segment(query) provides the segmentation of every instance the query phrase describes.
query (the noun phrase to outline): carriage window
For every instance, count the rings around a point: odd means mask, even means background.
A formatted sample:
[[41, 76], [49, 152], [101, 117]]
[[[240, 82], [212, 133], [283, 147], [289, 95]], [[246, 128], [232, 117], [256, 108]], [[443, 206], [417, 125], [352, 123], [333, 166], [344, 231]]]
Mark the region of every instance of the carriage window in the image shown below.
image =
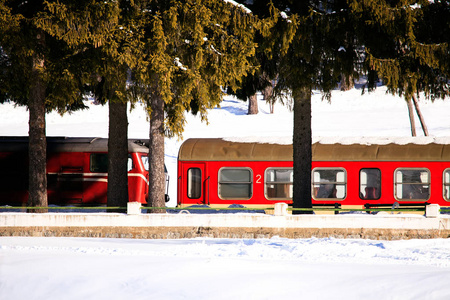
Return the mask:
[[219, 176], [218, 191], [220, 199], [250, 199], [252, 195], [252, 173], [250, 169], [246, 168], [221, 168], [219, 171]]
[[370, 200], [376, 200], [380, 198], [381, 194], [381, 173], [380, 169], [374, 168], [365, 168], [360, 170], [360, 198]]
[[197, 199], [201, 197], [202, 177], [201, 173], [201, 169], [197, 168], [189, 168], [187, 172], [187, 194], [189, 198], [193, 199]]
[[346, 198], [346, 171], [341, 168], [314, 168], [312, 175], [312, 193], [314, 199], [333, 199], [338, 200]]
[[265, 171], [265, 194], [268, 199], [292, 199], [293, 193], [293, 168], [270, 168]]
[[90, 155], [90, 171], [92, 172], [107, 173], [108, 171], [108, 155], [104, 153], [94, 153]]
[[443, 188], [444, 198], [446, 201], [450, 201], [450, 169], [446, 169], [444, 172], [443, 177]]
[[[90, 155], [90, 171], [92, 172], [107, 173], [108, 171], [108, 155], [104, 153], [94, 153]], [[127, 170], [128, 172], [133, 169], [133, 163], [131, 155], [129, 153], [127, 160]]]
[[148, 171], [149, 169], [149, 160], [147, 155], [142, 155], [141, 158], [143, 165], [145, 170]]
[[395, 197], [399, 200], [425, 200], [429, 199], [430, 177], [430, 173], [428, 169], [396, 169], [394, 179], [394, 183]]
[[[146, 155], [142, 155], [141, 158], [143, 165], [145, 170], [148, 171], [149, 169], [149, 160], [148, 155], [144, 154]], [[164, 171], [167, 177], [168, 172], [165, 164], [164, 167]]]
[[130, 154], [128, 154], [127, 165], [127, 172], [131, 171], [134, 167], [132, 158]]

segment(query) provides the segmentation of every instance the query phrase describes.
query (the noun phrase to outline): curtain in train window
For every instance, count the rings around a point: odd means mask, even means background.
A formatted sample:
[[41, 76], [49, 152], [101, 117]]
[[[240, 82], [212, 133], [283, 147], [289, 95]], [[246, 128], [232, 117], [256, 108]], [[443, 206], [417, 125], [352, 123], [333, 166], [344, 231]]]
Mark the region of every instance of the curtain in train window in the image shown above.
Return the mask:
[[365, 168], [360, 170], [360, 198], [370, 200], [378, 200], [381, 196], [381, 173], [380, 169], [374, 168]]
[[450, 201], [450, 169], [446, 169], [444, 172], [443, 177], [443, 190], [444, 198], [446, 201]]
[[192, 199], [199, 199], [201, 196], [202, 178], [201, 169], [199, 168], [189, 168], [187, 174], [187, 196]]
[[406, 168], [404, 169], [399, 169], [395, 170], [394, 183], [395, 197], [399, 200], [429, 200], [430, 177], [430, 173], [428, 169], [416, 169]]
[[314, 168], [312, 175], [312, 192], [313, 198], [318, 199], [330, 199], [341, 200], [346, 197], [346, 171], [341, 168]]
[[293, 193], [293, 168], [270, 168], [265, 171], [265, 194], [268, 199], [292, 199]]
[[252, 173], [250, 169], [246, 168], [221, 168], [219, 171], [219, 176], [218, 191], [220, 199], [242, 199], [246, 200], [251, 198], [252, 194]]

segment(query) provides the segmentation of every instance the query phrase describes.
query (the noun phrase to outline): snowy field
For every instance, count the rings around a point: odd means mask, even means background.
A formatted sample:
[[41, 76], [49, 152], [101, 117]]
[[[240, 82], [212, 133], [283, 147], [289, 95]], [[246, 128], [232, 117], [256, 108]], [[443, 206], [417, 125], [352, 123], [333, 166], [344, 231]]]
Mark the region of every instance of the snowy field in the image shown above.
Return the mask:
[[33, 238], [1, 237], [0, 242], [0, 299], [192, 299], [400, 299], [450, 299], [450, 241], [442, 239], [429, 240], [385, 241], [325, 239], [303, 239], [291, 240], [278, 238], [253, 240], [229, 239], [145, 240], [70, 238]]
[[[291, 240], [278, 238], [253, 240], [245, 239], [214, 239], [148, 240], [63, 238], [34, 238], [0, 237], [0, 299], [408, 299], [450, 299], [450, 239], [395, 241], [385, 241], [341, 239], [301, 239]], [[361, 96], [361, 89], [356, 89], [346, 92], [334, 91], [331, 102], [321, 101], [321, 93], [314, 92], [312, 110], [313, 135], [329, 137], [375, 137], [386, 136], [409, 137], [410, 133], [407, 105], [403, 99], [385, 94], [385, 88], [381, 87], [375, 92]], [[292, 114], [285, 106], [277, 105], [274, 114], [269, 114], [269, 108], [263, 100], [259, 101], [260, 114], [247, 117], [247, 103], [226, 96], [221, 108], [209, 112], [209, 127], [198, 118], [190, 115], [183, 138], [197, 137], [292, 136]], [[91, 136], [108, 137], [107, 108], [87, 102], [88, 110], [61, 117], [56, 113], [50, 113], [47, 118], [47, 136]], [[422, 98], [420, 104], [431, 135], [438, 137], [450, 136], [450, 101], [437, 100], [434, 104]], [[28, 114], [25, 108], [6, 103], [0, 105], [0, 135], [28, 135]], [[177, 153], [182, 140], [166, 139], [166, 164], [171, 178], [169, 206], [176, 206], [175, 178]], [[143, 109], [139, 106], [129, 114], [129, 138], [147, 138], [149, 126]]]

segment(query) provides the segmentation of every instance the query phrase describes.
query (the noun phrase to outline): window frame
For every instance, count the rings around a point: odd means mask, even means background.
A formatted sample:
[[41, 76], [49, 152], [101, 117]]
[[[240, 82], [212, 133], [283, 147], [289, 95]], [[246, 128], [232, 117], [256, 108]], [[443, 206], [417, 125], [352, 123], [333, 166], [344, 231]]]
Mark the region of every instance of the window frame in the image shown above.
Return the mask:
[[[336, 201], [344, 201], [346, 198], [348, 193], [347, 192], [348, 178], [346, 169], [342, 167], [317, 167], [312, 169], [311, 174], [311, 197], [315, 200]], [[319, 185], [319, 189], [320, 189], [320, 185], [329, 185], [331, 184], [338, 185], [342, 185], [344, 188], [344, 196], [342, 197], [338, 197], [320, 198], [315, 196], [315, 192], [314, 187], [315, 185]], [[344, 175], [344, 181], [332, 181], [328, 182], [325, 184], [319, 182], [315, 182], [314, 177], [314, 175], [315, 171], [319, 171], [321, 170], [334, 170], [343, 171]]]
[[[377, 200], [381, 199], [382, 187], [382, 173], [380, 168], [376, 168], [372, 167], [373, 168], [361, 168], [359, 171], [359, 196], [361, 200]], [[379, 188], [378, 198], [363, 198], [362, 195], [363, 195], [361, 190], [363, 186], [362, 181], [361, 175], [363, 171], [364, 170], [377, 170], [379, 174], [379, 185], [378, 190]], [[366, 182], [364, 186], [367, 188], [368, 187], [368, 183]]]
[[[202, 169], [198, 167], [189, 167], [186, 173], [187, 174], [186, 189], [186, 196], [190, 199], [201, 199], [202, 197]], [[191, 179], [190, 181], [191, 176], [190, 174], [190, 170], [198, 170], [200, 173], [200, 181], [196, 184], [200, 184], [196, 187], [199, 187], [199, 193], [198, 197], [192, 197], [190, 194], [190, 185]]]
[[292, 197], [281, 197], [269, 197], [268, 192], [268, 185], [280, 185], [289, 186], [289, 194], [290, 192], [292, 196], [293, 194], [293, 180], [288, 182], [289, 181], [273, 181], [269, 182], [268, 179], [268, 172], [272, 170], [288, 170], [293, 172], [293, 168], [291, 167], [270, 167], [265, 170], [264, 175], [264, 194], [266, 198], [266, 199], [275, 201], [278, 200], [292, 200]]
[[[140, 159], [141, 164], [142, 162], [142, 167], [144, 171], [148, 172], [150, 168], [149, 165], [149, 155], [146, 153], [139, 155]], [[147, 162], [144, 161], [147, 160]]]
[[[249, 167], [222, 167], [218, 170], [217, 185], [217, 190], [218, 198], [222, 200], [250, 200], [253, 196], [253, 170]], [[223, 197], [221, 191], [221, 185], [223, 185], [224, 184], [230, 184], [228, 185], [235, 184], [249, 184], [249, 194], [250, 194], [248, 198], [240, 197]], [[236, 181], [224, 182], [220, 180], [221, 176], [221, 172], [224, 170], [231, 170], [229, 169], [236, 170], [248, 170], [250, 174], [250, 181], [246, 182], [240, 181]]]
[[[430, 199], [431, 195], [431, 171], [427, 168], [426, 168], [401, 167], [403, 168], [397, 168], [394, 170], [393, 179], [394, 198], [399, 201], [405, 202], [406, 201], [411, 201], [416, 202], [427, 201]], [[398, 183], [397, 180], [397, 172], [403, 170], [409, 170], [426, 171], [428, 175], [428, 197], [426, 198], [412, 198], [414, 199], [399, 198], [397, 194], [397, 186], [400, 184], [419, 185], [426, 185], [422, 182], [418, 183], [414, 182], [404, 182]]]
[[[106, 153], [90, 153], [89, 160], [89, 171], [93, 173], [107, 174], [108, 172], [108, 154]], [[93, 157], [95, 156], [101, 156], [106, 157], [106, 170], [100, 169], [102, 170], [98, 170], [98, 171], [93, 169]]]
[[[449, 196], [450, 194], [450, 168], [445, 168], [447, 169], [444, 169], [442, 177], [443, 193], [443, 197], [444, 201], [449, 202], [450, 202], [450, 196], [448, 199], [446, 196], [446, 186], [448, 186], [449, 190]], [[447, 183], [445, 179], [445, 175], [447, 171], [449, 175], [449, 182]]]
[[133, 170], [134, 168], [135, 170], [135, 163], [131, 154], [129, 152], [127, 159], [127, 173]]

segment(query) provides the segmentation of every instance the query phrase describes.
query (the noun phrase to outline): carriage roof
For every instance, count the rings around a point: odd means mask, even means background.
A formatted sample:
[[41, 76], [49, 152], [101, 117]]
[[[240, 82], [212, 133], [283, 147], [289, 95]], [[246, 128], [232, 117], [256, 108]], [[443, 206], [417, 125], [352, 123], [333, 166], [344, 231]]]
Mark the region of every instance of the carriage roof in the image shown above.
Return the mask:
[[[47, 148], [49, 152], [108, 152], [108, 138], [84, 137], [47, 137]], [[28, 147], [28, 137], [18, 137], [12, 136], [8, 137], [0, 137], [0, 152], [8, 152], [27, 151]], [[128, 139], [128, 152], [143, 152], [148, 153], [148, 140], [138, 140]]]
[[[313, 161], [450, 161], [450, 145], [447, 140], [429, 139], [425, 141], [422, 139], [415, 140], [410, 138], [396, 141], [392, 139], [377, 139], [372, 141], [365, 139], [358, 141], [325, 139], [318, 140], [312, 144], [312, 151]], [[178, 157], [180, 161], [292, 161], [293, 157], [293, 153], [292, 144], [272, 142], [262, 140], [254, 141], [242, 139], [201, 138], [187, 139], [180, 148]]]

